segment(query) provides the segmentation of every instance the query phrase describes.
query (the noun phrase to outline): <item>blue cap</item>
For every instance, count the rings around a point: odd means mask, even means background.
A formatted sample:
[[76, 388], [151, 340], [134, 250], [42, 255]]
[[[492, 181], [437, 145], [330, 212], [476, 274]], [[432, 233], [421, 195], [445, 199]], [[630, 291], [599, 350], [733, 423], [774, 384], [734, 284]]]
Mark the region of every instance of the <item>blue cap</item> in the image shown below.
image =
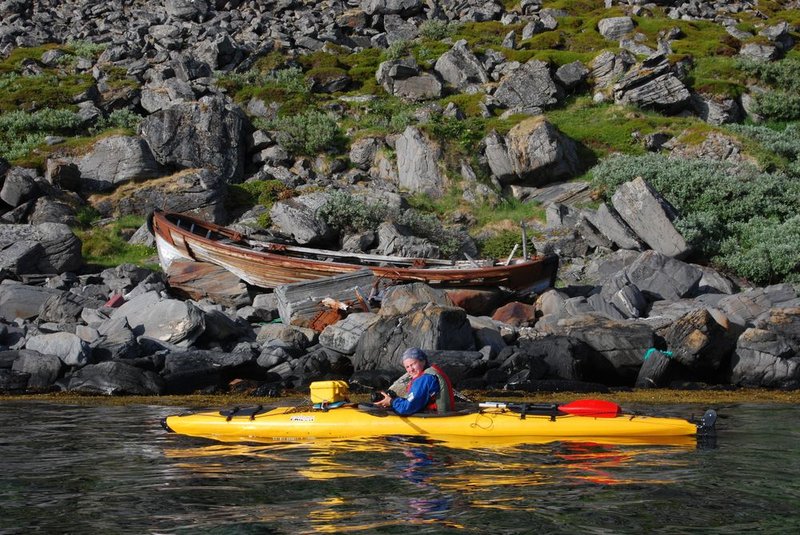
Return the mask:
[[401, 360], [413, 359], [421, 361], [426, 362], [428, 361], [428, 357], [425, 352], [418, 348], [409, 348], [404, 351], [402, 355]]

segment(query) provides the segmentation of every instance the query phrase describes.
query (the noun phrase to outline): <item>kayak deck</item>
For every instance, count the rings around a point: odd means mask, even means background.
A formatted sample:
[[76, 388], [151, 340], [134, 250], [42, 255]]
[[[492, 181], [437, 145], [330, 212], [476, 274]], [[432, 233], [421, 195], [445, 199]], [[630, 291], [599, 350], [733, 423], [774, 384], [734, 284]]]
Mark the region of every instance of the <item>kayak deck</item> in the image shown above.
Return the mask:
[[397, 435], [436, 437], [440, 436], [482, 438], [521, 438], [528, 437], [540, 439], [676, 437], [697, 435], [698, 425], [683, 419], [626, 414], [613, 417], [598, 417], [568, 414], [551, 415], [541, 414], [524, 414], [501, 408], [469, 410], [442, 415], [433, 414], [401, 416], [393, 412], [352, 404], [326, 410], [317, 410], [309, 408], [280, 407], [269, 410], [251, 409], [228, 411], [212, 411], [166, 417], [163, 422], [164, 428], [179, 434], [224, 439], [271, 439], [350, 438]]

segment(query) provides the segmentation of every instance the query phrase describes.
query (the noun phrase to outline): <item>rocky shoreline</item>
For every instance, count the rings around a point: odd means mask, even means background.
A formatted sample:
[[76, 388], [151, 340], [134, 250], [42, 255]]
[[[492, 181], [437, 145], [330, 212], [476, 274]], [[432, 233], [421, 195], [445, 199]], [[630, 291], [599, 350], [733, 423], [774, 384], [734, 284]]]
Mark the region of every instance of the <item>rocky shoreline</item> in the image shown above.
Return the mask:
[[[73, 57], [56, 46], [23, 63], [21, 78], [60, 68], [93, 81], [69, 102], [77, 109], [74, 127], [88, 130], [122, 109], [142, 116], [136, 134], [105, 134], [80, 151], [60, 150], [65, 138], [48, 137], [51, 148], [41, 168], [13, 165], [0, 157], [0, 393], [63, 392], [153, 396], [244, 391], [263, 397], [301, 390], [314, 380], [346, 379], [355, 392], [384, 387], [400, 372], [398, 357], [407, 346], [423, 347], [447, 371], [459, 390], [606, 393], [621, 389], [800, 388], [800, 289], [788, 283], [758, 287], [700, 263], [675, 225], [678, 212], [643, 179], [632, 176], [595, 209], [587, 183], [572, 180], [585, 169], [580, 145], [553, 126], [543, 113], [578, 93], [588, 93], [596, 104], [607, 102], [699, 119], [712, 126], [760, 119], [751, 104], [762, 89], [754, 85], [735, 100], [690, 89], [686, 79], [687, 63], [668, 58], [682, 36], [676, 31], [661, 33], [653, 49], [631, 19], [657, 8], [633, 2], [605, 2], [627, 14], [600, 19], [596, 32], [616, 50], [600, 52], [588, 65], [578, 61], [553, 69], [541, 60], [511, 61], [489, 48], [477, 54], [463, 40], [451, 41], [429, 66], [408, 55], [383, 60], [367, 78], [379, 90], [406, 102], [427, 103], [449, 94], [484, 96], [476, 104], [484, 118], [519, 119], [506, 133], [491, 132], [481, 139], [478, 159], [460, 158], [457, 170], [443, 169], [444, 152], [421, 126], [434, 118], [466, 119], [459, 106], [419, 105], [413, 123], [398, 134], [358, 136], [343, 154], [296, 155], [284, 130], [257, 126], [277, 122], [281, 103], [260, 93], [237, 103], [212, 73], [247, 74], [257, 62], [276, 50], [290, 57], [295, 75], [303, 57], [335, 50], [346, 55], [372, 49], [387, 51], [417, 37], [426, 21], [495, 23], [512, 27], [502, 45], [514, 52], [517, 41], [556, 30], [567, 13], [524, 0], [511, 10], [496, 2], [395, 0], [301, 2], [207, 1], [0, 1], [0, 58], [22, 49], [84, 40], [104, 46], [98, 57]], [[162, 209], [189, 213], [248, 232], [268, 218], [270, 235], [300, 245], [336, 244], [346, 250], [434, 257], [445, 247], [389, 221], [355, 233], [333, 228], [319, 211], [338, 189], [368, 206], [382, 203], [399, 212], [407, 211], [409, 194], [440, 198], [456, 186], [464, 203], [496, 203], [503, 196], [544, 205], [548, 220], [533, 230], [532, 249], [560, 256], [559, 286], [536, 295], [514, 295], [500, 288], [440, 289], [417, 283], [383, 288], [378, 307], [349, 314], [320, 331], [276, 321], [280, 314], [275, 294], [250, 287], [217, 267], [174, 264], [164, 273], [129, 264], [88, 273], [75, 233], [79, 210], [89, 207], [110, 219]], [[767, 63], [793, 51], [795, 29], [784, 21], [746, 32], [734, 17], [757, 11], [756, 2], [674, 2], [659, 6], [671, 19], [713, 22], [724, 27], [731, 53]], [[655, 133], [631, 140], [651, 151], [667, 151], [678, 161], [696, 157], [747, 166], [743, 145], [732, 137], [710, 135], [696, 147]], [[304, 66], [314, 94], [340, 95], [324, 106], [341, 122], [354, 118], [357, 103], [372, 101], [371, 95], [341, 95], [355, 81], [338, 66]], [[247, 210], [229, 206], [231, 186], [266, 182], [292, 191], [293, 196]], [[469, 215], [453, 214], [458, 255], [476, 255], [476, 243], [465, 231]], [[143, 225], [130, 242], [153, 245]]]

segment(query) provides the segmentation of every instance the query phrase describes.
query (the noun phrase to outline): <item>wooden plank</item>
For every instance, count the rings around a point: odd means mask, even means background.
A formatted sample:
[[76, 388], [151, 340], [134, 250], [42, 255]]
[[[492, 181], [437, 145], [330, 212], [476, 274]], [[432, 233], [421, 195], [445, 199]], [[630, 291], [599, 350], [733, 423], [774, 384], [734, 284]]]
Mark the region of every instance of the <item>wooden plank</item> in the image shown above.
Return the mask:
[[367, 299], [376, 279], [370, 270], [365, 269], [350, 273], [308, 281], [282, 285], [275, 288], [275, 295], [279, 314], [284, 324], [291, 325], [310, 326], [318, 314], [328, 308], [321, 303], [324, 299], [329, 298], [340, 302], [358, 304], [358, 294]]
[[280, 244], [255, 240], [250, 240], [246, 242], [253, 246], [260, 246], [278, 252], [286, 252], [335, 258], [353, 258], [367, 262], [379, 263], [383, 262], [395, 264], [403, 264], [412, 265], [416, 262], [421, 262], [426, 265], [443, 266], [453, 266], [457, 264], [450, 260], [409, 257], [402, 257], [386, 255], [378, 255], [321, 249], [310, 248]]

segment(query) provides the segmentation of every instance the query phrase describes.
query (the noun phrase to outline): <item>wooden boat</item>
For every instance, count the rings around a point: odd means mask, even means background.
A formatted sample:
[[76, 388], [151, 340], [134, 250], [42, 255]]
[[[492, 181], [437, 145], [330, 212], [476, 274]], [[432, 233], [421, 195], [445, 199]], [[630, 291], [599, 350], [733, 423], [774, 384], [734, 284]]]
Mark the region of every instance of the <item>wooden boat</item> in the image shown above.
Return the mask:
[[504, 263], [469, 260], [456, 261], [362, 254], [310, 248], [249, 239], [237, 231], [183, 214], [155, 211], [147, 223], [155, 239], [161, 266], [165, 271], [173, 261], [181, 259], [207, 262], [223, 267], [248, 283], [264, 288], [271, 288], [290, 283], [313, 280], [368, 269], [377, 277], [393, 281], [420, 281], [434, 285], [451, 286], [501, 286], [520, 293], [539, 292], [554, 285], [558, 266], [558, 259], [554, 256], [540, 256], [525, 260], [509, 260]]

